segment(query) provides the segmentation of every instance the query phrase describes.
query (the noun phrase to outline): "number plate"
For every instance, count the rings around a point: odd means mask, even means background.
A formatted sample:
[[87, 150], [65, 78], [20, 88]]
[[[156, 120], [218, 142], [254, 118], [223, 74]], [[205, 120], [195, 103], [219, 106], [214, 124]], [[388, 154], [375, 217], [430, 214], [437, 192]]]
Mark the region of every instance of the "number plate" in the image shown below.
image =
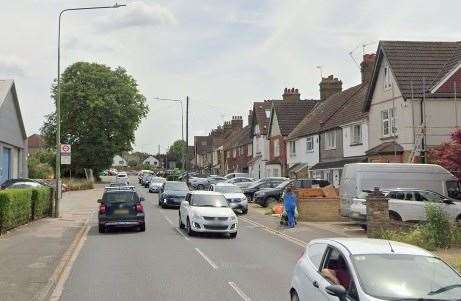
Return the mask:
[[114, 212], [115, 215], [127, 215], [129, 212], [129, 210], [127, 209], [115, 209]]

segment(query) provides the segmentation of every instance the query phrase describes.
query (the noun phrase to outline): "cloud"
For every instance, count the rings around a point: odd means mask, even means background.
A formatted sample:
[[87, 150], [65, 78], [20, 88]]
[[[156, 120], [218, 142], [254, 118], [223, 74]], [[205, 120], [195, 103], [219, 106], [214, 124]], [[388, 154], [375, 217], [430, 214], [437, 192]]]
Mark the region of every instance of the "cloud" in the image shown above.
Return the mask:
[[26, 65], [25, 61], [15, 56], [1, 55], [0, 53], [0, 77], [9, 77], [14, 78], [19, 77], [26, 76]]
[[100, 27], [104, 30], [115, 30], [129, 28], [156, 27], [163, 25], [173, 25], [178, 23], [173, 13], [167, 8], [156, 3], [152, 3], [148, 4], [144, 2], [139, 1], [130, 3], [127, 7], [120, 8], [120, 14], [109, 16], [104, 18]]

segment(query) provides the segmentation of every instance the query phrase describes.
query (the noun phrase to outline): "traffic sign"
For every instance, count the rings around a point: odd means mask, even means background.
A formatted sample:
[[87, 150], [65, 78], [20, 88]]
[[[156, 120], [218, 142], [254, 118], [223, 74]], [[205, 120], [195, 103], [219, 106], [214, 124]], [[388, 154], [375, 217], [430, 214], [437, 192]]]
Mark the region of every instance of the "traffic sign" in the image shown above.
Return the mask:
[[71, 145], [69, 144], [61, 144], [61, 154], [71, 154]]
[[71, 155], [69, 154], [61, 154], [61, 165], [70, 165], [71, 163]]

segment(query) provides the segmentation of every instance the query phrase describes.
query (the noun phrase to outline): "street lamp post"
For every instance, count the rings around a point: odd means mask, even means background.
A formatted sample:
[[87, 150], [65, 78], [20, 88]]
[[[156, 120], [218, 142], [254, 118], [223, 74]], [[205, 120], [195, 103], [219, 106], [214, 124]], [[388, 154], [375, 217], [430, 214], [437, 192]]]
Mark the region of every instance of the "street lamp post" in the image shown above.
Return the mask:
[[55, 205], [55, 209], [54, 216], [59, 218], [59, 200], [61, 193], [61, 175], [60, 171], [61, 159], [60, 140], [61, 124], [60, 108], [61, 110], [61, 93], [60, 70], [61, 49], [60, 45], [61, 35], [61, 21], [62, 15], [66, 12], [70, 11], [89, 10], [101, 9], [118, 8], [126, 6], [127, 5], [121, 5], [116, 3], [115, 5], [111, 6], [80, 7], [76, 8], [65, 9], [60, 12], [58, 22], [58, 36], [57, 73], [57, 88], [56, 111], [56, 167], [55, 176], [56, 180]]

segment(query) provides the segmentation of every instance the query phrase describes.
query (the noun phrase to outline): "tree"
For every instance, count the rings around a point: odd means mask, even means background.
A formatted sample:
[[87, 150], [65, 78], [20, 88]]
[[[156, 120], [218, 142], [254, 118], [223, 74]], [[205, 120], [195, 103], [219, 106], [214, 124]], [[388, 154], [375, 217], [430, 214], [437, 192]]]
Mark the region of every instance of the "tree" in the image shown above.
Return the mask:
[[186, 143], [184, 140], [180, 139], [181, 140], [177, 140], [169, 147], [168, 154], [173, 157], [176, 158], [177, 162], [177, 166], [180, 168], [182, 168], [182, 164], [186, 148]]
[[432, 161], [433, 162], [442, 166], [451, 172], [459, 179], [461, 179], [461, 129], [458, 129], [451, 134], [451, 141], [441, 144], [441, 145], [430, 150], [429, 155]]
[[[111, 166], [114, 155], [131, 150], [135, 137], [135, 131], [138, 127], [142, 118], [146, 116], [148, 112], [145, 98], [139, 91], [135, 79], [127, 73], [125, 69], [121, 67], [113, 69], [107, 66], [95, 63], [79, 62], [68, 67], [63, 74], [61, 82], [61, 143], [67, 143], [72, 145], [72, 166], [73, 174], [83, 174], [83, 168], [92, 168], [95, 174]], [[47, 144], [51, 147], [55, 147], [56, 115], [52, 113], [46, 117], [46, 120], [41, 130]], [[52, 86], [52, 96], [56, 101], [57, 95], [57, 87], [56, 82]]]
[[48, 149], [42, 149], [44, 150], [39, 150], [29, 155], [27, 162], [28, 164], [29, 178], [44, 179], [53, 177], [54, 173], [55, 159], [55, 151]]

